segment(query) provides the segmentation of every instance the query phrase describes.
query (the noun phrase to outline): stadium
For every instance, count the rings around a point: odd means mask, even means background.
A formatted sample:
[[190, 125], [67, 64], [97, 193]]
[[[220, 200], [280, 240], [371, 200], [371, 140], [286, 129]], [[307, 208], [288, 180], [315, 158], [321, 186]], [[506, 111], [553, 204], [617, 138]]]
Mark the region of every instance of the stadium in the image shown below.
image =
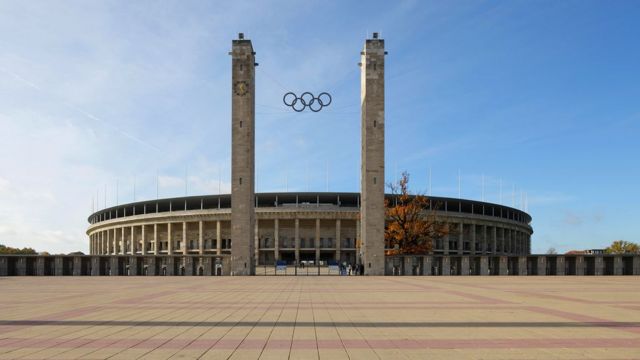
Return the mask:
[[[233, 244], [231, 237], [231, 195], [211, 195], [154, 200], [120, 205], [95, 212], [88, 219], [90, 225], [87, 231], [90, 241], [90, 255], [230, 255]], [[279, 260], [291, 265], [306, 262], [317, 264], [336, 262], [357, 263], [360, 220], [360, 195], [356, 193], [264, 193], [255, 195], [255, 235], [254, 239], [255, 259], [257, 265], [272, 265]], [[452, 232], [433, 243], [433, 255], [530, 255], [532, 229], [530, 215], [520, 210], [501, 205], [470, 200], [436, 197], [429, 197], [430, 204], [439, 204], [432, 210], [437, 220], [447, 223]], [[386, 197], [393, 201], [392, 194]]]

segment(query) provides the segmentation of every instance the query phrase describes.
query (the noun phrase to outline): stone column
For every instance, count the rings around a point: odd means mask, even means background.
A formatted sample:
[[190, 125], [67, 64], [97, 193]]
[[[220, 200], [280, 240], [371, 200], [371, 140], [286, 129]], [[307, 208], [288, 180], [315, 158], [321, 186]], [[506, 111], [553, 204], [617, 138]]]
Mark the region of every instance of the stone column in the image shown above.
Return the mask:
[[460, 222], [458, 225], [458, 232], [459, 230], [458, 239], [458, 248], [457, 253], [460, 255], [462, 255], [464, 251], [464, 223]]
[[8, 258], [4, 256], [0, 256], [0, 277], [8, 276]]
[[424, 256], [423, 259], [423, 265], [422, 274], [425, 276], [430, 276], [431, 274], [433, 263], [433, 256]]
[[154, 234], [153, 241], [154, 246], [153, 251], [154, 255], [158, 255], [159, 253], [159, 244], [158, 237], [157, 224], [154, 224]]
[[250, 40], [245, 40], [243, 34], [239, 34], [239, 39], [232, 41], [232, 99], [232, 186], [231, 201], [232, 209], [231, 218], [232, 266], [231, 270], [234, 275], [250, 275], [255, 273], [253, 259], [254, 254], [254, 231], [255, 211], [254, 207], [255, 191], [254, 179], [255, 175], [255, 54]]
[[183, 221], [182, 224], [182, 239], [181, 250], [183, 255], [189, 254], [188, 253], [187, 234], [187, 223]]
[[406, 276], [410, 276], [414, 274], [412, 273], [413, 261], [413, 256], [404, 256], [403, 258], [402, 256], [403, 264], [403, 271], [402, 275]]
[[336, 242], [335, 246], [336, 250], [335, 254], [335, 258], [337, 262], [340, 262], [341, 252], [341, 219], [336, 219]]
[[597, 257], [596, 255], [594, 260], [595, 264], [595, 267], [594, 272], [596, 276], [602, 276], [604, 273], [604, 265], [603, 256], [599, 255]]
[[580, 276], [584, 275], [585, 265], [584, 256], [576, 256], [575, 262], [576, 264], [575, 274], [579, 276]]
[[446, 276], [450, 275], [450, 267], [451, 269], [450, 262], [450, 257], [448, 256], [444, 256], [440, 259], [442, 259], [442, 269], [440, 269], [440, 274], [444, 276]]
[[106, 250], [105, 254], [107, 254], [107, 255], [111, 254], [111, 245], [110, 232], [109, 230], [105, 230], [106, 238]]
[[378, 38], [378, 33], [374, 33], [372, 39], [367, 39], [361, 55], [361, 195], [361, 245], [366, 275], [384, 275], [384, 237], [385, 215], [384, 201], [385, 173], [384, 155], [385, 149], [384, 129], [385, 117], [385, 78], [385, 59], [384, 40]]
[[142, 255], [146, 255], [147, 253], [147, 240], [145, 230], [146, 225], [141, 225], [141, 240], [142, 246], [141, 253]]
[[[449, 254], [449, 241], [450, 237], [449, 232], [442, 237], [443, 244], [443, 248], [442, 248], [444, 256]], [[449, 223], [447, 223], [447, 228], [450, 229], [451, 224]]]
[[556, 275], [562, 276], [565, 275], [565, 261], [564, 256], [557, 256], [556, 261]]
[[44, 276], [45, 274], [45, 258], [42, 256], [38, 256], [36, 260], [36, 275], [39, 276]]
[[90, 272], [90, 273], [86, 275], [97, 276], [102, 275], [101, 273], [100, 262], [100, 258], [96, 256], [94, 256], [90, 258], [91, 267]]
[[294, 237], [295, 256], [295, 260], [296, 264], [298, 264], [300, 260], [300, 255], [299, 257], [300, 249], [299, 226], [299, 219], [296, 218], [294, 222], [295, 222]]
[[508, 258], [505, 256], [500, 256], [499, 259], [499, 263], [498, 268], [499, 266], [498, 272], [499, 270], [499, 275], [504, 276], [504, 275], [508, 275]]
[[202, 255], [204, 254], [204, 250], [203, 231], [203, 222], [201, 219], [199, 222], [198, 242], [199, 250], [199, 254]]
[[168, 255], [172, 255], [173, 254], [173, 250], [172, 231], [172, 226], [171, 222], [168, 222], [167, 225], [167, 245], [168, 243], [167, 249], [167, 253]]
[[275, 219], [274, 220], [274, 259], [277, 261], [281, 260], [280, 259], [280, 253], [279, 232], [279, 219], [277, 218]]
[[218, 220], [216, 222], [216, 253], [217, 255], [221, 255], [222, 253], [222, 249], [221, 226], [221, 222], [222, 221]]
[[255, 221], [254, 238], [254, 253], [252, 256], [254, 260], [254, 264], [257, 266], [258, 265], [259, 257], [259, 251], [260, 247], [259, 240], [259, 221], [256, 217]]
[[111, 276], [119, 276], [119, 260], [117, 256], [115, 256], [110, 258], [110, 266]]
[[614, 275], [623, 275], [623, 261], [622, 256], [618, 255], [617, 255], [615, 256], [614, 257]]
[[[492, 250], [493, 254], [497, 254], [497, 230], [496, 226], [494, 226], [492, 227], [491, 238]], [[485, 237], [486, 235], [486, 225], [485, 227]]]
[[[476, 227], [475, 223], [471, 223], [473, 224], [470, 224], [470, 254], [475, 255], [476, 255]], [[480, 249], [480, 252], [483, 253], [483, 249]]]
[[526, 256], [519, 256], [518, 259], [518, 275], [523, 276], [524, 274], [524, 276], [528, 275], [527, 263], [527, 259]]
[[469, 256], [462, 256], [461, 259], [461, 265], [460, 274], [464, 276], [468, 276], [469, 274]]
[[131, 232], [131, 242], [130, 246], [131, 250], [131, 255], [135, 255], [136, 253], [136, 247], [135, 231], [135, 227], [133, 226], [132, 225], [130, 230]]
[[538, 256], [537, 259], [537, 275], [542, 276], [546, 275], [546, 257], [544, 256]]
[[315, 239], [314, 243], [315, 247], [315, 264], [319, 266], [320, 256], [320, 220], [321, 219], [317, 218], [315, 224]]
[[481, 256], [480, 259], [480, 275], [482, 276], [489, 275], [488, 258], [487, 256]]
[[117, 230], [115, 227], [113, 230], [113, 250], [112, 254], [114, 255], [119, 254], [118, 242], [117, 235]]
[[125, 227], [122, 227], [121, 230], [121, 254], [126, 254], [126, 240], [125, 231]]

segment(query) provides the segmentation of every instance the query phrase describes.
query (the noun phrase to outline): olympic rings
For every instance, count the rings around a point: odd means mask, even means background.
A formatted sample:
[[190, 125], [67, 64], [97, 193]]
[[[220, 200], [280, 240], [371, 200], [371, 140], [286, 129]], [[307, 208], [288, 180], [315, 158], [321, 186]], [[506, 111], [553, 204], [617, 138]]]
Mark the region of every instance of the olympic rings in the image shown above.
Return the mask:
[[295, 93], [291, 92], [287, 92], [283, 97], [283, 101], [285, 105], [291, 107], [294, 111], [298, 112], [302, 112], [308, 107], [311, 111], [315, 112], [319, 112], [322, 108], [331, 104], [332, 98], [330, 94], [326, 92], [322, 92], [316, 97], [310, 92], [304, 92], [298, 97]]

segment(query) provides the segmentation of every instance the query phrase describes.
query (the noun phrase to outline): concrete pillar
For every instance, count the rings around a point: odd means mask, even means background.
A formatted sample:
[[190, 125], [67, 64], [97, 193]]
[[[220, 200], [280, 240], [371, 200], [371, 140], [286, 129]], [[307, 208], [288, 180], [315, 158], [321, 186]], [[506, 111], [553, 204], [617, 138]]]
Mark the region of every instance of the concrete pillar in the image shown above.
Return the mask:
[[385, 179], [385, 166], [384, 162], [385, 142], [384, 136], [385, 120], [385, 90], [384, 67], [385, 59], [384, 40], [378, 38], [378, 34], [374, 33], [374, 38], [365, 40], [365, 45], [361, 55], [361, 199], [361, 242], [365, 275], [384, 275], [384, 237], [385, 215], [384, 199]]
[[450, 274], [450, 267], [451, 269], [450, 262], [450, 257], [448, 256], [443, 256], [442, 259], [442, 269], [440, 269], [440, 274], [444, 276], [449, 276]]
[[130, 253], [131, 255], [135, 255], [136, 253], [136, 247], [135, 228], [134, 226], [131, 226], [130, 231], [131, 235], [130, 246]]
[[78, 256], [74, 256], [73, 259], [73, 276], [81, 276], [82, 274], [82, 258]]
[[[442, 250], [444, 255], [448, 255], [449, 253], [449, 242], [450, 236], [448, 231], [442, 238], [443, 244], [442, 242], [443, 247]], [[450, 229], [450, 223], [447, 223], [447, 228]]]
[[183, 262], [185, 269], [184, 275], [187, 276], [191, 276], [195, 275], [193, 271], [194, 266], [193, 261], [193, 257], [191, 256], [183, 256]]
[[274, 259], [277, 261], [281, 260], [280, 259], [280, 252], [279, 247], [280, 249], [279, 236], [279, 219], [277, 218], [275, 219], [274, 220]]
[[315, 224], [315, 239], [314, 243], [315, 247], [315, 264], [317, 265], [319, 264], [320, 256], [320, 220], [321, 219], [317, 218]]
[[175, 260], [174, 256], [168, 256], [166, 259], [166, 275], [168, 276], [172, 276], [176, 275], [175, 272]]
[[433, 256], [424, 256], [423, 259], [423, 265], [422, 274], [426, 276], [430, 276], [431, 274], [432, 269], [433, 265]]
[[18, 276], [25, 276], [26, 274], [26, 258], [23, 256], [21, 256], [16, 259], [16, 272]]
[[38, 256], [36, 260], [36, 275], [39, 276], [44, 276], [45, 274], [45, 258], [42, 256]]
[[336, 261], [340, 262], [341, 254], [341, 219], [336, 219], [336, 242], [335, 246], [336, 250], [335, 257]]
[[564, 256], [557, 256], [556, 259], [556, 275], [560, 276], [564, 276], [565, 274], [565, 261]]
[[546, 275], [546, 257], [544, 256], [538, 256], [537, 259], [537, 275], [542, 276]]
[[618, 255], [617, 255], [615, 256], [614, 257], [614, 275], [623, 275], [623, 261], [622, 256]]
[[157, 224], [154, 224], [154, 228], [153, 243], [153, 253], [154, 255], [158, 255], [159, 253], [159, 249], [158, 232], [158, 228]]
[[111, 255], [111, 243], [110, 234], [111, 234], [109, 230], [105, 230], [106, 242], [105, 247], [105, 254], [109, 255], [110, 253]]
[[152, 256], [147, 259], [147, 276], [156, 276], [158, 275], [156, 272], [157, 265], [156, 264], [157, 258], [154, 256]]
[[8, 276], [8, 258], [5, 256], [0, 256], [0, 277]]
[[361, 258], [361, 242], [362, 238], [361, 231], [361, 225], [360, 220], [356, 220], [356, 239], [354, 239], [355, 244], [353, 245], [356, 249], [356, 263], [361, 264], [363, 260]]
[[251, 275], [255, 272], [252, 260], [254, 253], [254, 230], [255, 212], [254, 208], [255, 149], [255, 53], [250, 40], [245, 40], [243, 35], [239, 35], [239, 39], [232, 41], [232, 107], [232, 199], [231, 228], [232, 250], [232, 274], [237, 275]]
[[469, 256], [462, 256], [461, 259], [461, 263], [460, 274], [464, 276], [468, 276], [469, 274], [469, 270], [470, 266], [469, 261]]
[[121, 254], [126, 254], [126, 242], [125, 231], [125, 227], [122, 227], [121, 230], [121, 240], [120, 246], [121, 250]]
[[129, 276], [138, 276], [139, 274], [140, 269], [138, 269], [138, 267], [137, 256], [133, 255], [128, 257], [129, 271]]
[[294, 238], [295, 256], [295, 260], [296, 264], [298, 264], [300, 260], [299, 251], [300, 253], [300, 248], [299, 227], [299, 219], [296, 218], [294, 222], [295, 223], [294, 234]]
[[63, 276], [64, 274], [64, 270], [63, 257], [59, 256], [55, 256], [54, 261], [54, 272], [55, 276]]
[[481, 256], [480, 259], [480, 275], [482, 276], [489, 275], [488, 257], [486, 256]]
[[499, 275], [502, 276], [508, 275], [508, 257], [504, 256], [500, 256], [499, 258], [499, 262], [498, 267], [499, 267], [498, 272], [499, 270]]
[[141, 249], [141, 253], [142, 255], [146, 255], [147, 253], [147, 243], [148, 243], [145, 230], [146, 226], [147, 225], [141, 225], [141, 244], [142, 248]]
[[212, 258], [210, 257], [205, 257], [201, 258], [201, 263], [204, 269], [204, 276], [212, 276], [213, 274], [213, 265]]
[[187, 223], [183, 221], [182, 224], [182, 239], [181, 250], [183, 255], [189, 254], [188, 253], [187, 234]]
[[[470, 254], [475, 256], [476, 252], [476, 232], [475, 223], [473, 223], [469, 225], [470, 235]], [[482, 249], [480, 249], [481, 254], [482, 253]]]
[[518, 259], [518, 275], [523, 276], [524, 276], [528, 275], [527, 262], [527, 257], [525, 256], [519, 256]]
[[259, 221], [256, 217], [255, 221], [254, 238], [254, 252], [252, 256], [254, 260], [254, 264], [257, 266], [258, 265], [259, 255], [259, 248], [260, 250], [259, 241]]
[[576, 266], [575, 273], [576, 275], [580, 276], [584, 275], [585, 271], [585, 265], [584, 256], [576, 256], [576, 260], [575, 262]]
[[112, 246], [112, 250], [113, 248], [112, 254], [115, 255], [119, 253], [118, 242], [117, 230], [115, 227], [113, 230], [113, 237], [112, 242], [113, 240]]
[[198, 226], [199, 226], [198, 237], [198, 242], [199, 254], [202, 255], [204, 254], [204, 250], [203, 231], [203, 221], [199, 221]]
[[172, 226], [171, 222], [168, 222], [167, 225], [167, 245], [168, 243], [167, 249], [167, 253], [168, 255], [172, 255], [173, 253], [173, 249], [172, 230]]
[[100, 257], [96, 256], [92, 256], [94, 257], [91, 257], [91, 276], [98, 276], [103, 275], [101, 272], [100, 261]]
[[403, 259], [404, 263], [403, 269], [404, 267], [403, 274], [401, 275], [409, 276], [413, 275], [412, 273], [413, 257], [411, 256], [404, 256]]
[[221, 245], [222, 247], [221, 228], [221, 222], [222, 221], [218, 220], [216, 222], [216, 253], [217, 255], [221, 255], [222, 254], [222, 250]]
[[602, 276], [604, 273], [604, 263], [603, 256], [599, 255], [594, 257], [595, 267], [594, 272], [595, 276]]
[[118, 264], [119, 266], [119, 260], [117, 256], [114, 256], [110, 258], [111, 263], [110, 266], [111, 272], [111, 276], [118, 276], [120, 275], [119, 270], [120, 270]]
[[458, 235], [459, 233], [458, 240], [458, 246], [457, 253], [460, 255], [462, 255], [464, 250], [464, 225], [461, 221], [458, 225]]

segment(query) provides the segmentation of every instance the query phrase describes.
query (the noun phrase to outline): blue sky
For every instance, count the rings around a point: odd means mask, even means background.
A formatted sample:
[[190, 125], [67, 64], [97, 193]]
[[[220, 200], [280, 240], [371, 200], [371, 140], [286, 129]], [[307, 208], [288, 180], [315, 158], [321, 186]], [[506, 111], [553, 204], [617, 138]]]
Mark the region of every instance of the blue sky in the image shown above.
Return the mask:
[[[461, 197], [481, 199], [483, 177], [485, 201], [499, 202], [499, 185], [502, 181], [503, 204], [526, 207], [534, 219], [533, 251], [600, 248], [617, 239], [639, 241], [640, 159], [640, 4], [636, 1], [483, 1], [427, 2], [294, 1], [226, 2], [184, 1], [94, 2], [4, 1], [0, 3], [0, 243], [54, 252], [87, 251], [86, 220], [97, 198], [101, 207], [109, 206], [121, 202], [135, 200], [155, 198], [157, 173], [160, 180], [159, 197], [184, 196], [186, 172], [189, 195], [227, 192], [230, 172], [230, 44], [240, 31], [252, 40], [257, 54], [256, 143], [257, 191], [309, 190], [324, 191], [328, 186], [330, 191], [359, 191], [359, 53], [367, 34], [380, 31], [388, 49], [386, 83], [386, 181], [393, 181], [401, 170], [410, 172], [412, 189], [425, 192], [431, 167], [433, 195], [458, 197], [458, 170], [461, 174]], [[294, 113], [280, 103], [286, 91], [329, 91], [334, 103], [319, 113]]]

